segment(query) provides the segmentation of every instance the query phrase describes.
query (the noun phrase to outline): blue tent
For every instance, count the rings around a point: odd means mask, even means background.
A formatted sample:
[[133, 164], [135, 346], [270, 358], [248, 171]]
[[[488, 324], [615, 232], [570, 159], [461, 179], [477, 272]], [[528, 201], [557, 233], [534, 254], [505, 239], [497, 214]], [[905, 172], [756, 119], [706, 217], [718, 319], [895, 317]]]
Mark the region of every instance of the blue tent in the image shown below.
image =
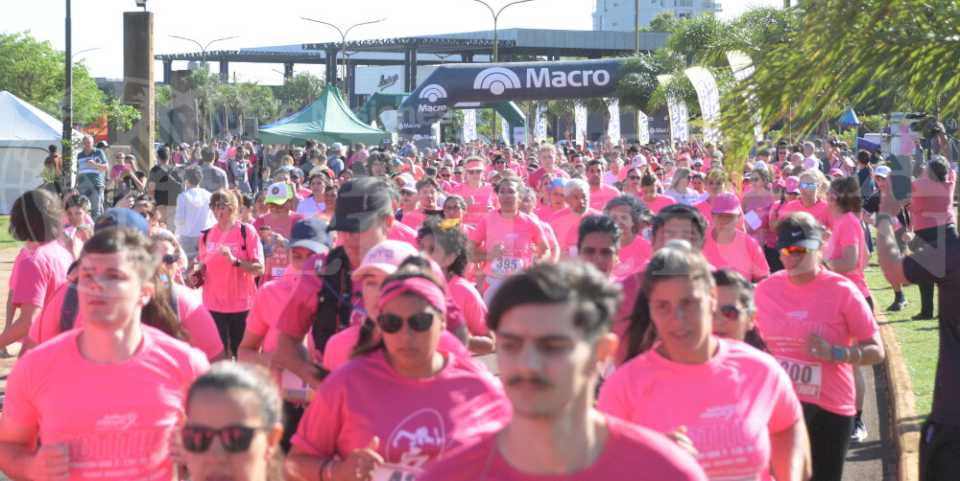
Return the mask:
[[857, 127], [861, 125], [857, 115], [853, 108], [849, 108], [839, 119], [839, 123], [842, 128], [846, 128]]

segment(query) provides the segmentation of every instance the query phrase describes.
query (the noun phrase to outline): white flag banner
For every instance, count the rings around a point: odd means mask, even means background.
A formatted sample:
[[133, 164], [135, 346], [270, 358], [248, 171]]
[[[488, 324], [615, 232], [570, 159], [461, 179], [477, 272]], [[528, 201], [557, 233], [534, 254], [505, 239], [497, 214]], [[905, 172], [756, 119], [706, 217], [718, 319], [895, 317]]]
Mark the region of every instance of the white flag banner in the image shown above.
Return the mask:
[[621, 138], [621, 129], [620, 118], [619, 99], [617, 98], [612, 98], [607, 101], [609, 116], [610, 116], [607, 130], [610, 141], [613, 145], [619, 145]]
[[538, 103], [536, 111], [535, 129], [534, 138], [535, 142], [541, 142], [547, 140], [546, 105], [543, 103]]
[[699, 66], [688, 68], [685, 72], [697, 92], [699, 103], [704, 124], [704, 139], [717, 144], [721, 139], [719, 127], [720, 123], [720, 113], [719, 90], [715, 79], [713, 75], [708, 69]]
[[477, 109], [465, 109], [463, 112], [463, 142], [468, 143], [477, 139]]
[[[741, 82], [751, 77], [756, 70], [752, 63], [752, 59], [745, 53], [740, 51], [728, 51], [726, 55], [734, 76], [737, 82]], [[755, 140], [762, 141], [763, 137], [762, 120], [758, 111], [754, 110], [754, 120], [755, 126], [754, 128]], [[755, 98], [752, 91], [748, 90], [744, 94], [748, 102], [752, 107]]]
[[502, 142], [509, 146], [511, 143], [511, 129], [509, 123], [504, 119], [500, 120], [501, 131], [500, 135], [502, 139]]
[[586, 105], [580, 102], [576, 102], [574, 111], [575, 121], [575, 128], [576, 130], [575, 137], [577, 145], [585, 145], [585, 141], [588, 121], [588, 111]]
[[637, 115], [637, 141], [642, 145], [646, 145], [650, 143], [649, 122], [649, 117], [642, 111], [638, 110]]
[[[689, 140], [689, 126], [688, 124], [689, 116], [686, 103], [672, 94], [667, 96], [668, 111], [670, 123], [671, 140], [685, 142]], [[660, 84], [665, 85], [670, 82], [672, 76], [666, 75], [661, 75], [657, 77]]]

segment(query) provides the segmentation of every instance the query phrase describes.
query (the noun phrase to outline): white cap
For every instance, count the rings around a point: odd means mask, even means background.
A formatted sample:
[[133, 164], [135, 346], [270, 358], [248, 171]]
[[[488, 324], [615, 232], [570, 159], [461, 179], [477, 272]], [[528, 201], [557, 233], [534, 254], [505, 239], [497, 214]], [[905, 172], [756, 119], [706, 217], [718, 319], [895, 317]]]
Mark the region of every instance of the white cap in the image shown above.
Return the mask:
[[351, 275], [354, 280], [358, 279], [373, 270], [379, 271], [387, 275], [391, 274], [396, 271], [400, 263], [408, 257], [419, 255], [417, 249], [408, 243], [402, 241], [390, 240], [386, 240], [376, 245], [368, 251], [360, 265]]
[[883, 165], [877, 166], [874, 170], [874, 176], [886, 178], [890, 176], [891, 170], [888, 166]]

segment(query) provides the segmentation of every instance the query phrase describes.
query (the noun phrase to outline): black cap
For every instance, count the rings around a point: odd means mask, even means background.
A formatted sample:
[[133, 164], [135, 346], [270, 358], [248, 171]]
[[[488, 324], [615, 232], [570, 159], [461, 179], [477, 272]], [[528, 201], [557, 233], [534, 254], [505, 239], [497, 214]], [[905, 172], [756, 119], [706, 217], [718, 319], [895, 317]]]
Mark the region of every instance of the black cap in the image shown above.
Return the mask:
[[303, 247], [308, 249], [315, 253], [325, 252], [331, 243], [331, 239], [327, 233], [327, 222], [321, 219], [315, 217], [299, 221], [292, 226], [289, 242], [290, 248], [299, 247]]
[[793, 224], [788, 225], [783, 225], [778, 231], [777, 249], [798, 246], [810, 249], [815, 249], [819, 248], [822, 242], [822, 235], [819, 229], [815, 227]]
[[145, 236], [149, 236], [149, 226], [143, 215], [131, 209], [125, 208], [112, 208], [105, 211], [96, 221], [93, 229], [97, 232], [103, 229], [112, 227], [125, 228], [129, 228], [137, 230]]
[[389, 191], [390, 187], [385, 181], [372, 177], [360, 177], [347, 182], [339, 190], [334, 215], [327, 229], [329, 231], [362, 232], [367, 230], [373, 222], [378, 212], [389, 210], [391, 199]]

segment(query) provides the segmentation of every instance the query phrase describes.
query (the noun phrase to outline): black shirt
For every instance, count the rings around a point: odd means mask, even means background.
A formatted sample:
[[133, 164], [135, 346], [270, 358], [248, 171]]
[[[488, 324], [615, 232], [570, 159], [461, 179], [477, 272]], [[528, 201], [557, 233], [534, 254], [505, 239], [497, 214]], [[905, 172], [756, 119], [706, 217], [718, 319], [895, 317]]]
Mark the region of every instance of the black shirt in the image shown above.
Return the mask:
[[176, 206], [177, 196], [183, 191], [182, 181], [179, 175], [176, 171], [176, 167], [172, 165], [163, 166], [157, 163], [150, 171], [148, 175], [148, 181], [156, 184], [154, 199], [157, 205], [172, 206]]
[[939, 352], [933, 396], [933, 403], [930, 419], [936, 423], [960, 427], [960, 296], [956, 295], [960, 290], [960, 239], [954, 225], [939, 228], [937, 238], [931, 243], [921, 243], [922, 247], [903, 261], [904, 274], [911, 283], [935, 282], [940, 286], [939, 307]]

